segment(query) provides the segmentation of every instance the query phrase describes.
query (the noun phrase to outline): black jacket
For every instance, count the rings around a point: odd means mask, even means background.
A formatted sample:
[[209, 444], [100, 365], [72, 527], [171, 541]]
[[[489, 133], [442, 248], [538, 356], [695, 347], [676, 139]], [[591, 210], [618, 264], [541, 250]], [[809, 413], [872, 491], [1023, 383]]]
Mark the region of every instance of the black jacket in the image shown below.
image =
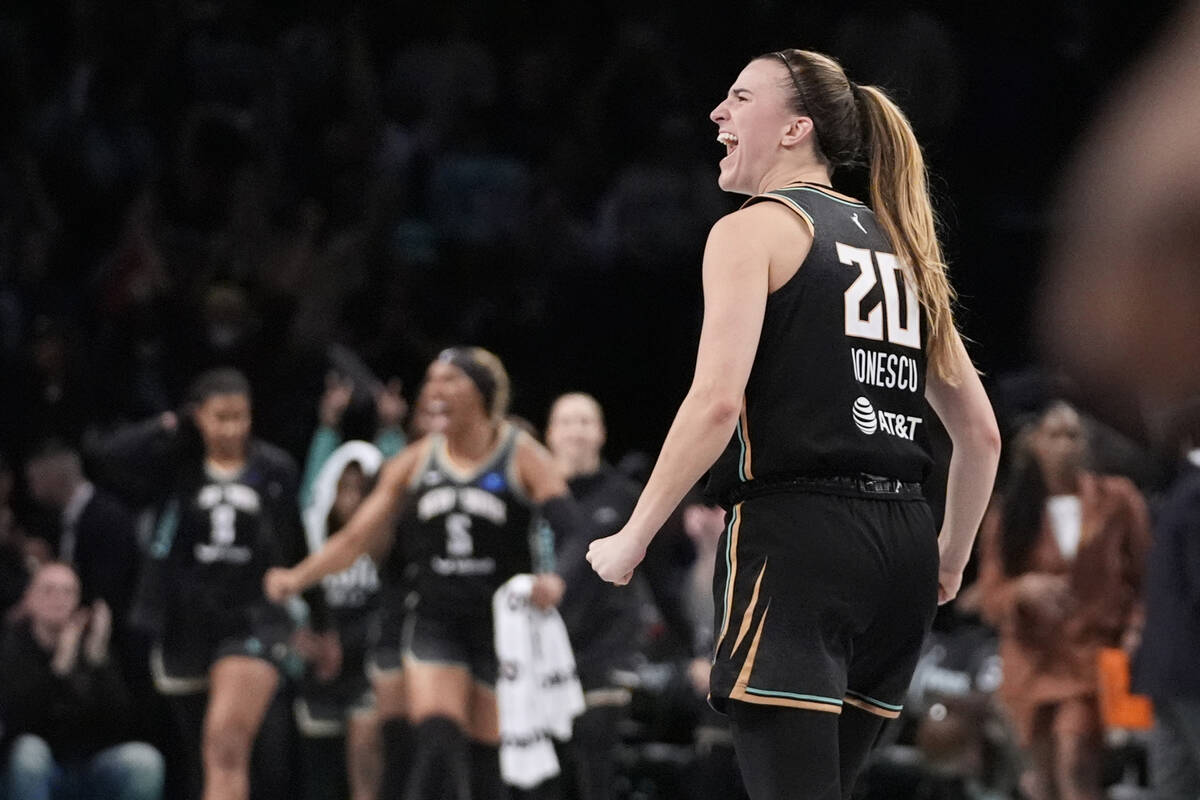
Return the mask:
[[126, 740], [130, 731], [131, 707], [128, 694], [113, 661], [95, 667], [87, 663], [81, 648], [75, 669], [66, 676], [56, 676], [49, 665], [54, 654], [43, 649], [34, 638], [27, 621], [8, 627], [0, 645], [0, 717], [6, 740], [25, 733], [37, 735], [47, 742], [56, 760], [64, 762], [90, 757], [101, 750]]
[[1200, 698], [1200, 670], [1196, 667], [1200, 654], [1200, 470], [1190, 465], [1177, 480], [1160, 507], [1154, 530], [1154, 541], [1147, 565], [1146, 582], [1146, 620], [1141, 647], [1134, 660], [1133, 675], [1135, 691], [1160, 698], [1179, 697]]

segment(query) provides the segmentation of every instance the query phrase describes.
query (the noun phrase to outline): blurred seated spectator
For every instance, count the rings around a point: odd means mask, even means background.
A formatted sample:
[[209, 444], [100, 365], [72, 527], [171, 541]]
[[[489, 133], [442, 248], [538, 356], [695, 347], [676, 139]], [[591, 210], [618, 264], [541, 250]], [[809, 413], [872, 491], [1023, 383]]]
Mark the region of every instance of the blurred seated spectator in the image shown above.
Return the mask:
[[1026, 795], [1035, 800], [1059, 797], [1075, 800], [1101, 799], [1102, 723], [1099, 714], [1097, 664], [1100, 647], [1130, 646], [1140, 628], [1142, 572], [1150, 537], [1147, 504], [1135, 486], [1126, 478], [1094, 474], [1085, 467], [1087, 452], [1083, 425], [1076, 410], [1062, 401], [1051, 403], [1021, 431], [1007, 487], [993, 502], [982, 525], [979, 583], [984, 618], [998, 629], [1003, 670], [1000, 698], [1030, 759], [1030, 769], [1022, 781]]
[[0, 713], [9, 747], [3, 782], [9, 800], [70, 800], [87, 797], [108, 800], [150, 800], [161, 797], [164, 773], [162, 755], [147, 743], [125, 741], [133, 710], [109, 651], [112, 617], [103, 600], [98, 600], [90, 607], [80, 605], [80, 582], [71, 568], [63, 563], [44, 564], [35, 575], [25, 597], [27, 619], [7, 627], [0, 649]]
[[[26, 462], [26, 475], [29, 492], [34, 501], [58, 515], [58, 528], [48, 532], [56, 559], [71, 566], [78, 574], [85, 604], [102, 598], [112, 610], [120, 639], [124, 630], [140, 559], [133, 517], [117, 498], [97, 487], [85, 476], [80, 455], [75, 449], [59, 441], [47, 441]], [[118, 647], [118, 655], [126, 655]]]

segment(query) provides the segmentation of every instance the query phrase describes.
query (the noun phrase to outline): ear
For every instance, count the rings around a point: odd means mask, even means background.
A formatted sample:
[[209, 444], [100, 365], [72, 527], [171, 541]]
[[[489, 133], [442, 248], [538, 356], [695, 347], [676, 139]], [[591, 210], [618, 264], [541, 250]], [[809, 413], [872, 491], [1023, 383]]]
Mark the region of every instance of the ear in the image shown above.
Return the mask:
[[794, 117], [784, 130], [780, 143], [786, 147], [793, 147], [810, 138], [814, 128], [813, 120], [808, 116]]

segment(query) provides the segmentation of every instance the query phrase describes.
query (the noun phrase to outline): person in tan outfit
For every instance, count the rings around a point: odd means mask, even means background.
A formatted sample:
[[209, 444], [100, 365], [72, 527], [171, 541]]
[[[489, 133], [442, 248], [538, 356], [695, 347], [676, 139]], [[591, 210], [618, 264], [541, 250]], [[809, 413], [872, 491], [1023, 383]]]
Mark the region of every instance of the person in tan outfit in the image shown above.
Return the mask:
[[1144, 498], [1130, 481], [1122, 477], [1098, 475], [1085, 469], [1086, 447], [1084, 428], [1077, 412], [1065, 403], [1055, 402], [1021, 433], [1007, 490], [994, 499], [982, 525], [979, 582], [983, 616], [998, 629], [1004, 675], [1000, 696], [1031, 763], [1022, 785], [1032, 800], [1101, 800], [1102, 723], [1099, 716], [1097, 662], [1099, 647], [1112, 646], [1134, 647], [1141, 628], [1141, 583], [1150, 538], [1149, 517]]

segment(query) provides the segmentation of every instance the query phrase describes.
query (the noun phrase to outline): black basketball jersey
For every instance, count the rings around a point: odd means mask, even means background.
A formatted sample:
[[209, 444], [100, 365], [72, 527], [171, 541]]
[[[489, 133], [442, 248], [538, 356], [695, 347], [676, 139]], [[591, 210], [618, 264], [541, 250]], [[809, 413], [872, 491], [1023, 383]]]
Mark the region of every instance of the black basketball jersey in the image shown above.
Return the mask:
[[928, 327], [912, 282], [869, 207], [810, 184], [776, 190], [751, 198], [747, 203], [782, 202], [811, 226], [814, 238], [810, 251], [793, 278], [768, 296], [760, 340], [735, 434], [710, 474], [709, 492], [723, 499], [736, 484], [797, 476], [832, 476], [868, 474], [914, 482], [924, 481], [932, 462], [925, 423], [929, 410], [924, 397]]
[[200, 464], [191, 464], [179, 472], [176, 491], [159, 518], [151, 555], [170, 564], [168, 595], [176, 604], [226, 609], [264, 601], [261, 578], [268, 567], [292, 563], [291, 553], [299, 537], [295, 473], [285, 455], [257, 442], [250, 448], [244, 468], [235, 475], [219, 475]]
[[447, 457], [445, 437], [435, 434], [426, 461], [412, 478], [398, 537], [422, 609], [437, 608], [460, 614], [491, 614], [492, 594], [514, 574], [533, 572], [534, 508], [517, 481], [514, 458], [518, 438], [524, 434], [507, 423], [500, 429], [498, 446], [482, 466], [468, 473], [458, 470]]

